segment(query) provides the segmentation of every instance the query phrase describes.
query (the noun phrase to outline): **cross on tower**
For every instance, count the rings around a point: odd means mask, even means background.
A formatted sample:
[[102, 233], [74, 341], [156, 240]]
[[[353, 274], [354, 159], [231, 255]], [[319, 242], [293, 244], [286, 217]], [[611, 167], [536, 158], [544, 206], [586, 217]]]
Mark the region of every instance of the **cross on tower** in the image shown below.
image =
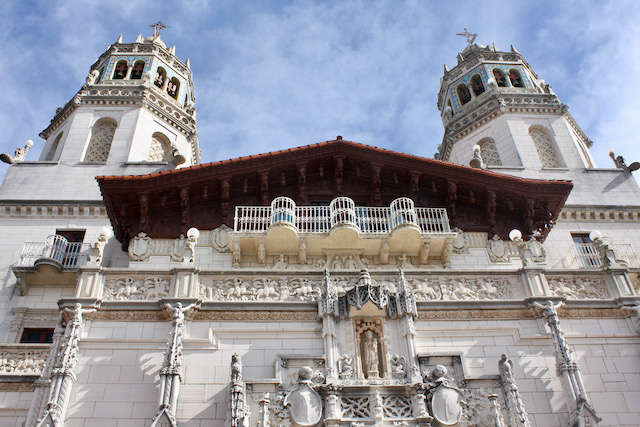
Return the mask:
[[460, 36], [461, 36], [466, 38], [469, 46], [471, 46], [475, 40], [477, 36], [477, 34], [472, 34], [467, 31], [467, 28], [464, 28], [464, 32], [462, 33], [458, 33], [455, 35]]
[[163, 23], [164, 22], [159, 21], [156, 23], [148, 26], [151, 27], [155, 30], [154, 31], [153, 37], [156, 38], [160, 36], [160, 30], [167, 28], [169, 27]]

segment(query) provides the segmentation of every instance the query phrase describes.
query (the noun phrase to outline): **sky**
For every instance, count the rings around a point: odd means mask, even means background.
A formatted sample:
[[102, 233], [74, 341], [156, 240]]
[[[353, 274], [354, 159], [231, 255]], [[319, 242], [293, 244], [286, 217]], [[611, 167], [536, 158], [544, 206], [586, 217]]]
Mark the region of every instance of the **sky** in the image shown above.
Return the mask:
[[[332, 140], [341, 135], [344, 139], [426, 157], [433, 157], [444, 133], [436, 102], [444, 65], [456, 66], [456, 55], [466, 47], [466, 39], [455, 35], [465, 30], [478, 34], [477, 43], [508, 51], [513, 44], [541, 78], [548, 82], [593, 143], [592, 153], [599, 167], [614, 167], [606, 151], [611, 148], [629, 162], [640, 161], [640, 139], [636, 130], [640, 117], [640, 2], [636, 0], [596, 1], [503, 1], [403, 1], [319, 1], [159, 0], [63, 1], [3, 0], [0, 4], [0, 68], [4, 74], [0, 104], [0, 153], [12, 153], [29, 138], [35, 142], [26, 160], [37, 160], [45, 142], [37, 135], [48, 126], [57, 108], [69, 101], [82, 86], [92, 64], [121, 34], [124, 42], [133, 42], [138, 34], [152, 35], [149, 25], [160, 20], [170, 27], [162, 31], [162, 39], [184, 62], [189, 57], [194, 78], [199, 140], [204, 163]], [[0, 177], [9, 166], [0, 162]]]

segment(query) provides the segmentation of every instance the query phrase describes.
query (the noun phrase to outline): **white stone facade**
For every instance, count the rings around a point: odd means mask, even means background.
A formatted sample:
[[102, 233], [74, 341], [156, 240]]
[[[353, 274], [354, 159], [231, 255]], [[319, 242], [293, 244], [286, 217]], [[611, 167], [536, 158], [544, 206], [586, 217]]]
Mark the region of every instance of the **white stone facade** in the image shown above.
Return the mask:
[[[640, 259], [640, 191], [628, 169], [595, 169], [580, 147], [583, 137], [563, 110], [532, 113], [506, 110], [465, 132], [454, 131], [440, 154], [446, 160], [466, 165], [473, 157], [473, 144], [492, 137], [503, 166], [487, 166], [488, 170], [522, 177], [572, 180], [575, 186], [546, 241], [500, 240], [484, 233], [461, 230], [420, 235], [428, 249], [402, 249], [417, 239], [379, 235], [372, 237], [338, 227], [323, 235], [299, 234], [283, 225], [260, 234], [233, 230], [225, 226], [171, 239], [152, 239], [141, 233], [125, 247], [102, 229], [110, 226], [95, 175], [140, 175], [173, 168], [177, 165], [146, 162], [154, 132], [162, 132], [191, 165], [198, 164], [197, 143], [145, 105], [114, 105], [107, 109], [89, 104], [91, 87], [58, 130], [48, 133], [49, 145], [63, 132], [54, 158], [46, 161], [47, 145], [39, 162], [17, 162], [10, 167], [0, 191], [0, 262], [4, 270], [1, 290], [0, 333], [0, 424], [8, 426], [167, 426], [253, 425], [400, 426], [454, 425], [467, 426], [637, 426], [640, 422]], [[102, 117], [114, 118], [118, 124], [106, 164], [83, 162], [92, 126]], [[540, 125], [550, 130], [565, 167], [543, 169], [528, 129]], [[45, 245], [51, 235], [84, 230], [82, 242], [72, 257], [66, 248], [57, 259], [56, 247]], [[53, 344], [20, 342], [24, 331], [51, 329]], [[535, 77], [526, 66], [522, 72], [533, 94]], [[576, 238], [597, 231], [585, 246], [576, 246]], [[550, 89], [538, 86], [540, 96], [551, 96]], [[465, 105], [478, 105], [487, 91]], [[189, 115], [186, 107], [177, 105], [180, 114]], [[103, 54], [94, 69], [108, 60]]]

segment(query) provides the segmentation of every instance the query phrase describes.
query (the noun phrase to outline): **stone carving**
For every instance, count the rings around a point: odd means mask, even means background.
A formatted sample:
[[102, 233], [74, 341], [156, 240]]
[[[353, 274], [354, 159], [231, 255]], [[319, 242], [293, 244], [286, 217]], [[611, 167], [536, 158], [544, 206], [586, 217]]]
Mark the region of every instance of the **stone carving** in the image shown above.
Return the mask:
[[78, 360], [78, 344], [84, 323], [83, 314], [95, 312], [96, 308], [84, 309], [80, 303], [76, 303], [72, 309], [66, 308], [62, 309], [62, 314], [67, 320], [64, 336], [60, 342], [60, 347], [59, 351], [55, 356], [51, 372], [49, 396], [46, 409], [37, 426], [58, 425], [62, 425], [65, 415], [70, 396], [72, 384], [75, 382], [76, 376], [75, 368]]
[[433, 376], [437, 385], [433, 392], [432, 403], [433, 417], [441, 424], [446, 426], [458, 424], [462, 418], [464, 397], [461, 391], [454, 387], [446, 377], [447, 373], [447, 368], [441, 365], [437, 365], [433, 371]]
[[240, 267], [241, 257], [241, 251], [240, 244], [238, 241], [234, 241], [233, 244], [232, 249], [233, 247], [232, 254], [232, 264], [234, 268], [236, 268]]
[[230, 386], [230, 400], [229, 405], [230, 423], [231, 427], [246, 427], [247, 423], [248, 408], [246, 404], [245, 387], [242, 377], [242, 365], [240, 357], [238, 354], [232, 354]]
[[338, 361], [339, 378], [344, 379], [350, 379], [353, 377], [354, 371], [353, 361], [353, 357], [352, 357], [345, 353], [340, 358]]
[[101, 73], [97, 70], [93, 70], [86, 78], [85, 85], [86, 86], [95, 84], [100, 74]]
[[284, 407], [289, 407], [290, 417], [298, 426], [314, 426], [319, 422], [322, 416], [323, 402], [319, 394], [311, 387], [313, 374], [313, 370], [309, 367], [302, 367], [298, 374], [298, 386], [284, 398]]
[[124, 278], [107, 279], [104, 288], [103, 300], [132, 300], [136, 301], [151, 300], [157, 300], [169, 295], [170, 277], [149, 277], [144, 279], [132, 277], [122, 277]]
[[[577, 360], [573, 351], [567, 344], [563, 331], [560, 327], [557, 310], [563, 303], [561, 302], [555, 303], [549, 300], [542, 303], [534, 301], [533, 305], [541, 310], [541, 312], [547, 321], [554, 343], [554, 348], [556, 356], [556, 373], [563, 379], [562, 383], [565, 390], [565, 396], [570, 412], [569, 416], [570, 420], [570, 425], [590, 425], [597, 426], [600, 419], [596, 414], [588, 399]], [[585, 423], [584, 417], [588, 418]]]
[[479, 277], [481, 278], [462, 278], [450, 280], [447, 289], [449, 298], [455, 300], [471, 300], [494, 299], [507, 299], [511, 297], [511, 292], [508, 280], [504, 280]]
[[288, 267], [288, 263], [287, 258], [284, 254], [280, 254], [276, 262], [274, 263], [273, 268], [276, 269], [285, 269]]
[[266, 262], [266, 251], [264, 242], [260, 242], [259, 245], [257, 254], [258, 262], [263, 266]]
[[162, 366], [159, 373], [160, 377], [160, 389], [159, 408], [151, 424], [152, 427], [168, 425], [177, 426], [175, 419], [180, 386], [182, 379], [182, 368], [184, 321], [186, 312], [194, 308], [196, 304], [191, 304], [185, 307], [179, 302], [174, 307], [168, 303], [163, 306], [171, 316], [171, 329]]
[[[492, 414], [492, 410], [489, 391], [483, 387], [479, 389], [467, 389], [461, 390], [464, 396], [465, 401], [463, 403], [464, 409], [460, 426], [463, 427], [489, 426], [494, 427], [508, 427], [503, 424], [497, 424], [495, 416]], [[502, 420], [500, 413], [499, 420]]]
[[506, 354], [503, 354], [498, 364], [502, 386], [505, 396], [506, 403], [509, 414], [509, 426], [515, 426], [530, 427], [530, 423], [522, 401], [520, 395], [519, 391], [515, 382], [513, 374], [513, 363]]
[[48, 352], [48, 350], [33, 350], [31, 351], [0, 351], [0, 374], [39, 375], [43, 370]]
[[487, 241], [487, 252], [489, 257], [492, 262], [508, 262], [509, 251], [506, 243], [496, 234], [491, 239]]
[[551, 292], [555, 295], [569, 299], [605, 299], [608, 297], [604, 279], [599, 277], [577, 276], [548, 276], [547, 279]]
[[391, 377], [401, 379], [406, 377], [407, 373], [405, 368], [406, 364], [406, 359], [402, 356], [395, 354], [390, 358], [391, 364]]
[[143, 261], [148, 259], [151, 253], [152, 247], [152, 239], [143, 232], [141, 232], [130, 241], [128, 251], [131, 261]]
[[403, 254], [398, 257], [397, 256], [397, 261], [399, 268], [404, 269], [409, 269], [413, 268], [413, 265], [411, 261], [411, 258], [406, 255], [407, 254]]
[[367, 418], [371, 417], [370, 402], [370, 396], [341, 396], [340, 401], [343, 412], [343, 418], [350, 418], [354, 419], [363, 418]]
[[211, 285], [200, 284], [200, 297], [204, 300], [235, 301], [272, 301], [276, 300], [285, 301], [291, 300], [304, 301], [314, 300], [320, 295], [319, 280], [300, 277], [256, 277], [252, 279], [248, 278], [235, 277], [215, 280]]
[[364, 334], [363, 347], [364, 347], [363, 362], [363, 369], [366, 374], [367, 378], [379, 378], [379, 372], [378, 337], [371, 330], [367, 330]]
[[531, 254], [532, 261], [537, 262], [544, 262], [546, 258], [546, 252], [542, 244], [532, 236], [526, 243], [527, 247]]
[[442, 299], [442, 294], [439, 286], [433, 285], [428, 281], [425, 281], [417, 279], [412, 280], [413, 291], [415, 296], [417, 300], [438, 300]]
[[233, 230], [224, 224], [219, 227], [213, 230], [212, 235], [212, 244], [213, 248], [219, 252], [224, 253], [229, 252], [230, 244], [229, 236], [229, 232]]

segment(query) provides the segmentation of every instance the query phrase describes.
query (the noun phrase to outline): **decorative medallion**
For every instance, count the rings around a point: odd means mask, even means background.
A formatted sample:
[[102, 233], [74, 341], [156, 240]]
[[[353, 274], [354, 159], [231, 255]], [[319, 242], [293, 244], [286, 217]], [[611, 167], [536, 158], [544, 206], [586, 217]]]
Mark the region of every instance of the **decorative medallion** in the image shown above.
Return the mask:
[[285, 397], [284, 406], [289, 408], [291, 419], [298, 425], [307, 427], [314, 426], [319, 422], [322, 417], [323, 402], [320, 396], [310, 385], [314, 374], [310, 367], [306, 366], [300, 369], [298, 376], [298, 386], [290, 393]]

